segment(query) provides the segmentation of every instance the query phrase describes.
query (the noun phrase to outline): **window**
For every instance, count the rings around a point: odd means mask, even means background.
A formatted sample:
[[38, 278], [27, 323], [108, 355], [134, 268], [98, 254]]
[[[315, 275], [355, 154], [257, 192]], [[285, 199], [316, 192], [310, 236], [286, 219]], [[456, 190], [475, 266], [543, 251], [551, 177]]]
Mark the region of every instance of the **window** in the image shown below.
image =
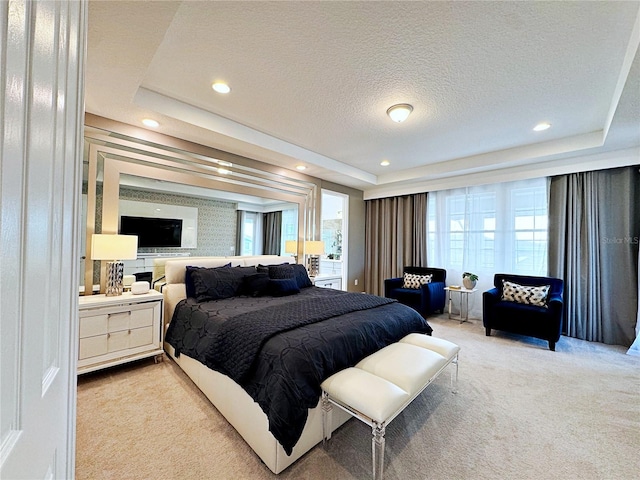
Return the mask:
[[532, 275], [547, 275], [547, 183], [545, 178], [526, 181], [506, 183], [429, 193], [427, 243], [429, 264], [447, 269], [449, 283], [458, 283], [464, 270], [472, 272], [491, 282], [494, 273], [505, 272]]
[[298, 241], [298, 213], [297, 209], [286, 209], [282, 211], [281, 241], [281, 248], [280, 255], [286, 255], [285, 250], [285, 242], [290, 240]]
[[325, 246], [325, 256], [321, 259], [320, 266], [320, 275], [339, 275], [343, 277], [342, 284], [346, 289], [347, 281], [345, 264], [346, 266], [345, 256], [347, 252], [347, 247], [348, 203], [348, 196], [344, 194], [322, 189], [321, 238]]
[[241, 211], [241, 225], [239, 238], [241, 239], [240, 244], [240, 251], [237, 255], [258, 255], [262, 254], [262, 214], [257, 212]]

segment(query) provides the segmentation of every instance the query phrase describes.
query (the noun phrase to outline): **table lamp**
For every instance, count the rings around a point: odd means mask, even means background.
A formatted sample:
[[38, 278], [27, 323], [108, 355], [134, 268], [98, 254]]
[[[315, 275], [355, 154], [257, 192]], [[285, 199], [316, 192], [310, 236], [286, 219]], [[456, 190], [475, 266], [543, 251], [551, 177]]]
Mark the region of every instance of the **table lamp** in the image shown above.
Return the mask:
[[310, 277], [314, 277], [318, 275], [319, 271], [319, 256], [325, 253], [325, 246], [323, 241], [305, 241], [305, 253], [308, 257], [308, 269]]
[[297, 264], [297, 250], [298, 242], [295, 240], [286, 240], [285, 243], [285, 253], [287, 253], [292, 254]]
[[134, 235], [100, 234], [93, 234], [91, 241], [91, 260], [107, 260], [106, 296], [117, 296], [122, 294], [123, 288], [123, 282], [124, 264], [121, 260], [132, 260], [137, 258], [137, 253], [138, 237]]

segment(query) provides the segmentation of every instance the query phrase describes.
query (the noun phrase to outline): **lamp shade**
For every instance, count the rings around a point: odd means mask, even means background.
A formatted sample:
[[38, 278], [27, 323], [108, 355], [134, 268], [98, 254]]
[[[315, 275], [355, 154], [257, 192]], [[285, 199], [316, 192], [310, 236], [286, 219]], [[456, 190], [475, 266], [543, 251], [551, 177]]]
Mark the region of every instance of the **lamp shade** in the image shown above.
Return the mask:
[[308, 255], [321, 255], [325, 253], [325, 246], [323, 241], [305, 241], [305, 253]]
[[137, 258], [137, 253], [138, 237], [134, 235], [100, 234], [93, 234], [91, 242], [91, 259], [96, 260], [131, 260]]
[[286, 240], [285, 243], [285, 253], [297, 254], [297, 246], [298, 242], [295, 240]]

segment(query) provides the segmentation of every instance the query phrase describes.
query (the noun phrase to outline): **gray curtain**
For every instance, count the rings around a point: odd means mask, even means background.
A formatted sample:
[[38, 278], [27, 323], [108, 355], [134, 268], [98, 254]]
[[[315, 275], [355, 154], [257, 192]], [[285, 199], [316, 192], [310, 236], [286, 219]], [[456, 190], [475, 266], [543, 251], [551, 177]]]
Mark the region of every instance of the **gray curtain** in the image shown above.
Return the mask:
[[236, 236], [235, 251], [235, 255], [241, 255], [242, 250], [243, 234], [244, 212], [238, 209], [237, 214]]
[[403, 266], [427, 266], [426, 247], [427, 192], [413, 195], [371, 200], [365, 201], [365, 291], [372, 294], [384, 295], [384, 279], [402, 276]]
[[263, 254], [268, 255], [280, 255], [281, 247], [282, 211], [278, 211], [276, 212], [263, 213]]
[[629, 346], [635, 338], [634, 328], [637, 315], [638, 295], [638, 239], [640, 235], [640, 175], [636, 166], [615, 169], [558, 176], [551, 179], [549, 205], [549, 275], [565, 279], [565, 330], [567, 335], [590, 341]]

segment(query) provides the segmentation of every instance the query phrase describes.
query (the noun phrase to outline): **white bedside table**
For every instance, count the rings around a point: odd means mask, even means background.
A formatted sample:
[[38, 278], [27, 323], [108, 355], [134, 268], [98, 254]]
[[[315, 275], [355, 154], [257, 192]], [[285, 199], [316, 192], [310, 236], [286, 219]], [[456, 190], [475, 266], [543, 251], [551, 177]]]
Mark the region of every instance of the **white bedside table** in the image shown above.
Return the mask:
[[85, 373], [143, 358], [155, 356], [157, 361], [163, 358], [162, 339], [162, 310], [163, 294], [151, 289], [147, 294], [136, 295], [125, 293], [119, 296], [92, 295], [79, 297], [79, 329], [78, 374]]
[[[452, 292], [460, 293], [460, 313], [458, 318], [461, 324], [462, 323], [468, 320], [469, 310], [469, 295], [472, 295], [477, 289], [472, 289], [470, 290], [463, 287], [457, 288], [445, 287], [444, 291], [448, 291], [448, 311], [449, 319], [453, 318], [452, 317]], [[465, 307], [463, 310], [463, 304], [464, 303]]]
[[342, 277], [339, 275], [319, 275], [311, 279], [315, 286], [325, 288], [330, 288], [340, 290], [342, 289]]

